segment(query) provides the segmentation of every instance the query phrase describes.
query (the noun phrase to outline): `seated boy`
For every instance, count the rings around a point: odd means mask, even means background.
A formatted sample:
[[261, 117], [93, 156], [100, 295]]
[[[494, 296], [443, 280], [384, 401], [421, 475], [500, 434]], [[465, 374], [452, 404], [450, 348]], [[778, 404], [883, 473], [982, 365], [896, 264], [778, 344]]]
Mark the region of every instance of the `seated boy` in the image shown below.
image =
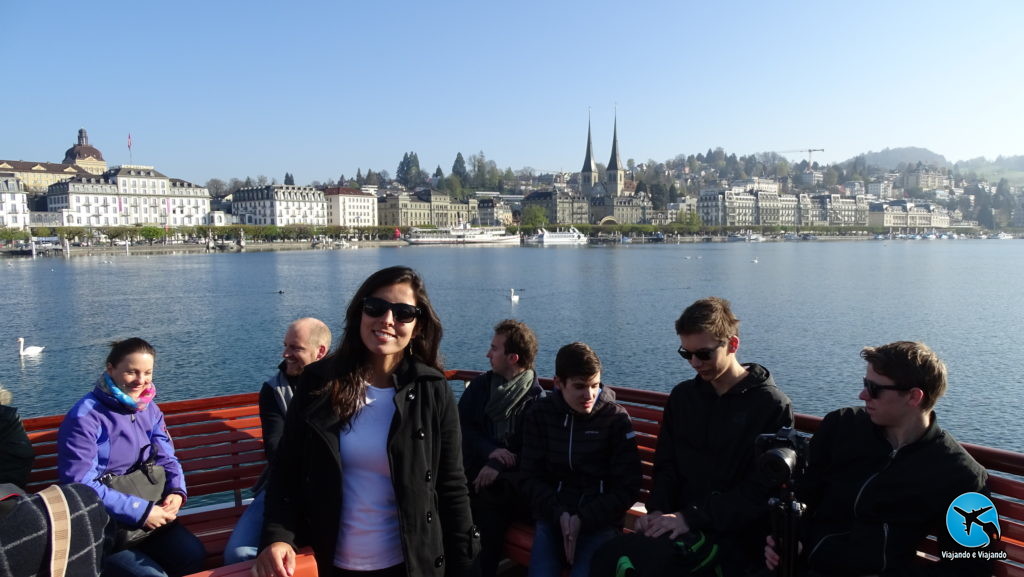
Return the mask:
[[614, 392], [601, 384], [601, 363], [596, 353], [587, 344], [576, 342], [563, 347], [557, 352], [554, 383], [556, 388], [551, 394], [533, 403], [525, 418], [521, 462], [524, 493], [529, 501], [536, 525], [529, 570], [530, 577], [559, 577], [565, 564], [571, 565], [571, 577], [586, 577], [590, 571], [590, 560], [598, 547], [620, 533], [625, 513], [637, 499], [641, 485], [641, 463], [633, 429], [627, 412], [614, 402]]

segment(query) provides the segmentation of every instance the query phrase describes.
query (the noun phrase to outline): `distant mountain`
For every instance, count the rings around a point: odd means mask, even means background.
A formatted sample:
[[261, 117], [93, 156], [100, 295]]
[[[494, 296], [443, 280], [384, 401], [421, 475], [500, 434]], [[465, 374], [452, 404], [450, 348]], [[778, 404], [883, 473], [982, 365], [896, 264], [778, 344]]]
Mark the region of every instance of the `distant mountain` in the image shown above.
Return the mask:
[[[862, 155], [868, 166], [873, 166], [887, 170], [894, 170], [901, 164], [906, 164], [916, 165], [919, 161], [925, 165], [939, 167], [949, 167], [953, 165], [943, 156], [927, 149], [918, 147], [900, 147], [898, 148], [887, 148], [879, 152], [868, 152]], [[855, 159], [851, 159], [842, 164], [852, 163]]]

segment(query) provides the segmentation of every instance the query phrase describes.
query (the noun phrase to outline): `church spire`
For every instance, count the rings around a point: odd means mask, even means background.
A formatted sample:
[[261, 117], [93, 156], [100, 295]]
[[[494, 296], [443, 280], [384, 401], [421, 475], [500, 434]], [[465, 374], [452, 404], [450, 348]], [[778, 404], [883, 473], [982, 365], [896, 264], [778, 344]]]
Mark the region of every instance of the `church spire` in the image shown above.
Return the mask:
[[78, 131], [78, 146], [89, 146], [88, 138], [86, 129], [82, 128]]
[[592, 145], [591, 130], [589, 114], [588, 115], [588, 134], [585, 158], [583, 168], [581, 172], [586, 173], [594, 173], [597, 169], [596, 164], [593, 158], [592, 149]]
[[609, 171], [616, 171], [621, 170], [621, 161], [619, 155], [617, 141], [617, 113], [615, 118], [612, 149], [611, 156], [607, 169]]

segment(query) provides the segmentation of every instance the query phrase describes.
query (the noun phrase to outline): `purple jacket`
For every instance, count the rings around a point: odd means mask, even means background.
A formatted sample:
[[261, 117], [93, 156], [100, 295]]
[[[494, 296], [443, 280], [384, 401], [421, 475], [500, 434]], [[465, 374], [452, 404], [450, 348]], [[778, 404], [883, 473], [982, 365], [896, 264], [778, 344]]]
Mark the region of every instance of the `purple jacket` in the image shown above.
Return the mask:
[[105, 473], [122, 474], [138, 461], [141, 449], [150, 443], [156, 454], [156, 462], [165, 468], [166, 478], [164, 496], [174, 493], [187, 497], [182, 467], [174, 454], [174, 448], [165, 426], [163, 414], [154, 402], [141, 411], [134, 412], [120, 405], [112, 396], [97, 386], [73, 406], [60, 426], [58, 434], [58, 461], [59, 483], [84, 483], [96, 491], [111, 517], [123, 525], [136, 528], [143, 524], [154, 504], [138, 497], [113, 490], [96, 480]]

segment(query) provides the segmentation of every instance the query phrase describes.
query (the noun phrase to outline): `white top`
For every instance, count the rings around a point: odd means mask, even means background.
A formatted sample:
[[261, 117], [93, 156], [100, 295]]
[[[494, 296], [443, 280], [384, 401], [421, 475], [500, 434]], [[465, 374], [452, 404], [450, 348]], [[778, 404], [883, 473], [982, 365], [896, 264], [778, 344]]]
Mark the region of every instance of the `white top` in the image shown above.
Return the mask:
[[396, 500], [392, 483], [387, 448], [387, 439], [395, 409], [394, 401], [395, 389], [368, 386], [364, 405], [353, 418], [349, 427], [340, 433], [339, 442], [342, 470], [342, 502], [338, 538], [335, 550], [334, 565], [343, 569], [359, 571], [369, 571], [387, 568], [404, 563]]

